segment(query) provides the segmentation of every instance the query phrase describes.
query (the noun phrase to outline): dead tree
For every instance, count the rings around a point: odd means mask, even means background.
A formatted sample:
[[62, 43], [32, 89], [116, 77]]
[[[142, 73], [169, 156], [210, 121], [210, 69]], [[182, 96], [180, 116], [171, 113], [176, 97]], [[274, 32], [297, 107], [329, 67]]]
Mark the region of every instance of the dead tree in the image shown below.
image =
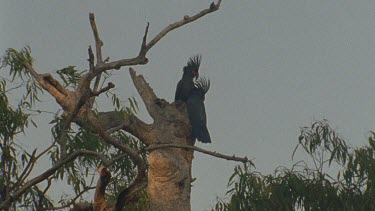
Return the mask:
[[[102, 49], [103, 43], [99, 35], [95, 20], [94, 14], [90, 13], [89, 18], [95, 41], [95, 55], [90, 45], [88, 49], [89, 60], [89, 71], [80, 77], [79, 83], [76, 89], [72, 91], [65, 88], [49, 74], [39, 74], [27, 61], [23, 60], [24, 67], [41, 87], [52, 95], [63, 109], [66, 120], [64, 127], [66, 129], [73, 122], [83, 127], [89, 127], [104, 140], [131, 158], [136, 165], [138, 173], [134, 181], [124, 190], [119, 194], [115, 206], [108, 205], [104, 199], [105, 188], [110, 180], [110, 172], [105, 168], [99, 168], [100, 177], [97, 184], [94, 200], [94, 210], [120, 210], [129, 202], [136, 199], [136, 193], [140, 190], [146, 188], [148, 195], [151, 210], [160, 210], [164, 211], [173, 210], [191, 210], [190, 202], [191, 184], [191, 169], [194, 150], [221, 158], [248, 163], [248, 158], [241, 158], [234, 156], [228, 156], [195, 147], [190, 140], [191, 130], [185, 107], [175, 105], [157, 97], [142, 75], [137, 75], [134, 69], [130, 68], [130, 76], [148, 111], [153, 120], [153, 124], [146, 124], [134, 115], [119, 116], [117, 112], [112, 111], [93, 114], [92, 105], [96, 97], [114, 87], [110, 82], [107, 87], [99, 89], [99, 83], [103, 72], [108, 70], [119, 69], [126, 66], [143, 65], [148, 64], [147, 52], [170, 31], [194, 21], [219, 9], [221, 0], [216, 3], [212, 3], [209, 7], [192, 16], [185, 15], [183, 19], [169, 25], [149, 41], [147, 37], [149, 28], [148, 23], [143, 37], [139, 54], [133, 58], [109, 62], [107, 59], [103, 60]], [[80, 156], [87, 155], [93, 155], [99, 157], [104, 163], [108, 162], [98, 154], [94, 152], [83, 150], [68, 155], [64, 150], [64, 135], [59, 140], [61, 159], [56, 165], [39, 176], [27, 182], [24, 187], [15, 192], [8, 200], [2, 202], [1, 206], [5, 207], [22, 195], [27, 189], [49, 178], [58, 168]], [[148, 158], [148, 175], [146, 175], [146, 166], [140, 156], [140, 152], [135, 150], [113, 138], [110, 133], [118, 130], [123, 130], [133, 135], [146, 145], [145, 150], [150, 152]]]

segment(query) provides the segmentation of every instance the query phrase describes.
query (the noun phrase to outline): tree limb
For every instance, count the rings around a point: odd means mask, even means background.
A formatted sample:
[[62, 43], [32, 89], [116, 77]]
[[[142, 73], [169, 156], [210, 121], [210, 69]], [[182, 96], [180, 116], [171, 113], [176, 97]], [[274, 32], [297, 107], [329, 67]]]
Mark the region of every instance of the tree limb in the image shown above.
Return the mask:
[[130, 133], [141, 141], [147, 145], [151, 143], [149, 139], [150, 139], [152, 129], [152, 125], [149, 125], [145, 123], [133, 114], [129, 114], [125, 112], [110, 111], [108, 112], [99, 112], [98, 119], [102, 126], [105, 131], [109, 134], [119, 129], [122, 129]]
[[23, 62], [24, 67], [28, 70], [35, 80], [37, 80], [40, 84], [41, 76], [41, 75], [37, 73], [37, 71], [28, 63], [24, 60], [20, 60]]
[[169, 25], [156, 35], [150, 42], [145, 45], [147, 37], [149, 25], [148, 23], [144, 35], [142, 42], [141, 49], [138, 56], [130, 59], [123, 59], [107, 63], [103, 63], [96, 65], [96, 75], [106, 70], [115, 69], [120, 69], [121, 67], [128, 66], [147, 64], [148, 60], [146, 57], [147, 52], [158, 42], [167, 34], [171, 31], [175, 29], [185, 25], [198, 19], [219, 9], [222, 0], [219, 0], [217, 4], [212, 3], [208, 9], [205, 9], [194, 15], [190, 17], [186, 16], [181, 20], [173, 23]]
[[212, 3], [208, 9], [205, 9], [195, 15], [190, 17], [186, 15], [187, 16], [184, 16], [183, 20], [181, 20], [171, 24], [164, 29], [151, 40], [146, 46], [144, 51], [146, 52], [150, 49], [168, 33], [173, 30], [187, 24], [196, 20], [202, 17], [219, 9], [220, 5], [222, 0], [219, 0], [217, 4], [213, 3]]
[[50, 93], [63, 108], [66, 111], [70, 111], [74, 109], [75, 102], [76, 98], [74, 92], [72, 92], [63, 87], [62, 85], [49, 74], [38, 74], [37, 72], [30, 64], [23, 60], [22, 62], [23, 66], [28, 70], [36, 81], [40, 84], [43, 89]]
[[101, 48], [103, 45], [103, 43], [100, 38], [99, 35], [95, 21], [95, 17], [93, 13], [89, 13], [90, 24], [92, 29], [95, 40], [96, 46], [96, 52], [97, 64], [102, 63], [103, 63], [102, 56]]
[[173, 144], [159, 144], [155, 145], [151, 145], [147, 147], [144, 148], [144, 150], [148, 151], [152, 151], [157, 149], [170, 148], [179, 148], [188, 149], [196, 151], [209, 155], [219, 158], [246, 163], [248, 162], [253, 163], [246, 157], [238, 157], [234, 155], [232, 156], [225, 155], [220, 153], [214, 152], [207, 150], [194, 146], [187, 145]]
[[93, 91], [91, 95], [92, 96], [98, 96], [103, 93], [106, 92], [112, 88], [116, 87], [115, 86], [113, 83], [109, 82], [107, 86], [108, 87], [105, 87], [98, 91]]
[[137, 76], [135, 71], [133, 68], [129, 68], [129, 71], [134, 84], [145, 105], [148, 112], [153, 119], [155, 119], [155, 117], [157, 114], [154, 104], [157, 99], [157, 97], [152, 89], [141, 74]]
[[[92, 13], [90, 13], [90, 22], [92, 26], [96, 43], [97, 61], [98, 59], [97, 63], [101, 63], [102, 61], [101, 46], [103, 43], [99, 38], [98, 32], [97, 31], [95, 22], [94, 17]], [[100, 73], [96, 76], [93, 91], [93, 93], [96, 93], [91, 96], [90, 100], [88, 104], [89, 109], [92, 109], [95, 99], [95, 96], [97, 96], [102, 92], [99, 92], [98, 94], [97, 91], [98, 90], [101, 77], [101, 73]], [[94, 62], [94, 56], [90, 45], [88, 51], [89, 53], [89, 60], [88, 58], [89, 64], [89, 69], [90, 67], [89, 73], [93, 75], [95, 67]]]

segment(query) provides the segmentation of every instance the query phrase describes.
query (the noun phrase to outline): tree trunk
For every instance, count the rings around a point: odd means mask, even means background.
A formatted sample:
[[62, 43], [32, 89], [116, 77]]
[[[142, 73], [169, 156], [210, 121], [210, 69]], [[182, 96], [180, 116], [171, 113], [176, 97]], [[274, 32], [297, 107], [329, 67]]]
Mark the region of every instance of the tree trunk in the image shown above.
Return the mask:
[[[151, 210], [159, 211], [191, 211], [190, 201], [191, 189], [191, 169], [194, 150], [188, 150], [180, 148], [173, 148], [169, 147], [152, 150], [148, 157], [148, 185], [147, 190], [149, 198]], [[162, 99], [158, 99], [152, 90], [142, 76], [136, 76], [135, 71], [131, 69], [130, 71], [134, 84], [138, 91], [150, 115], [153, 119], [154, 123], [148, 126], [146, 134], [138, 138], [149, 146], [156, 146], [162, 144], [171, 144], [192, 145], [190, 140], [191, 132], [191, 128], [186, 111], [186, 107], [184, 103], [169, 103]]]
[[[193, 146], [192, 142], [190, 141], [191, 129], [187, 115], [185, 104], [171, 104], [159, 98], [158, 100], [146, 83], [141, 84], [139, 80], [141, 76], [135, 77], [133, 76], [133, 80], [150, 114], [154, 120], [154, 124], [146, 125], [134, 116], [127, 116], [123, 120], [114, 112], [110, 112], [100, 113], [100, 122], [105, 125], [105, 129], [122, 125], [124, 129], [130, 132], [149, 147], [154, 147], [159, 149], [150, 150], [148, 157], [148, 173], [147, 192], [151, 210], [162, 211], [191, 211], [190, 201], [191, 189], [191, 169], [194, 150], [169, 147], [158, 147], [167, 144], [188, 145]], [[148, 90], [142, 89], [146, 86]]]
[[192, 158], [192, 153], [182, 149], [171, 149], [167, 148], [165, 149], [158, 149], [151, 152], [148, 158], [149, 165], [148, 180], [148, 186], [147, 190], [150, 202], [151, 210], [164, 211], [190, 211], [191, 209], [190, 203], [191, 187], [191, 178], [190, 171], [192, 162], [191, 158], [185, 157], [190, 154]]

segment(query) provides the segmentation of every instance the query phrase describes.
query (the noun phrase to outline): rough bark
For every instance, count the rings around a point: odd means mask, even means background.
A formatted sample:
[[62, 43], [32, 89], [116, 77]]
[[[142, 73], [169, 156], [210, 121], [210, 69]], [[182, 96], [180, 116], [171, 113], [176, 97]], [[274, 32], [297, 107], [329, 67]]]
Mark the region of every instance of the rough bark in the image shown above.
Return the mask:
[[101, 167], [98, 168], [98, 171], [100, 175], [100, 177], [97, 183], [94, 199], [94, 204], [93, 206], [95, 211], [100, 211], [109, 210], [109, 206], [107, 204], [105, 200], [105, 190], [110, 181], [111, 177], [111, 174], [107, 168], [101, 166]]
[[192, 152], [188, 153], [181, 153], [181, 149], [170, 149], [166, 148], [153, 151], [148, 158], [149, 166], [148, 185], [147, 190], [150, 202], [150, 207], [154, 210], [191, 210], [190, 204], [191, 180], [190, 172], [192, 161]]

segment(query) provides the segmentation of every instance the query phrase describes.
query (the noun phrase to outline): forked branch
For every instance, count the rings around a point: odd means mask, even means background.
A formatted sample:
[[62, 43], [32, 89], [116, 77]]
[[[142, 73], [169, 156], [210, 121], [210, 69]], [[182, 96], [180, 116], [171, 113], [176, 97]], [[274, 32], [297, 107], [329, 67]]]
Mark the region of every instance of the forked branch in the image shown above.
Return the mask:
[[[128, 59], [124, 59], [107, 63], [101, 63], [96, 66], [96, 75], [106, 70], [116, 69], [120, 69], [121, 67], [128, 66], [146, 64], [148, 63], [148, 59], [146, 57], [147, 52], [168, 33], [173, 30], [196, 20], [219, 9], [221, 4], [222, 0], [218, 0], [217, 4], [213, 3], [209, 7], [192, 16], [185, 15], [182, 20], [173, 23], [169, 25], [156, 35], [151, 41], [147, 43], [147, 38], [149, 27], [149, 22], [146, 27], [145, 33], [142, 40], [141, 49], [137, 57], [132, 58]], [[91, 13], [90, 15], [90, 21], [91, 19]]]
[[164, 29], [158, 34], [145, 46], [145, 50], [143, 51], [147, 52], [159, 41], [168, 33], [173, 30], [187, 24], [196, 20], [202, 17], [219, 9], [220, 5], [222, 0], [218, 0], [218, 3], [216, 4], [213, 2], [208, 9], [205, 9], [195, 15], [191, 16], [192, 17], [185, 15], [182, 20], [176, 22], [171, 24]]

